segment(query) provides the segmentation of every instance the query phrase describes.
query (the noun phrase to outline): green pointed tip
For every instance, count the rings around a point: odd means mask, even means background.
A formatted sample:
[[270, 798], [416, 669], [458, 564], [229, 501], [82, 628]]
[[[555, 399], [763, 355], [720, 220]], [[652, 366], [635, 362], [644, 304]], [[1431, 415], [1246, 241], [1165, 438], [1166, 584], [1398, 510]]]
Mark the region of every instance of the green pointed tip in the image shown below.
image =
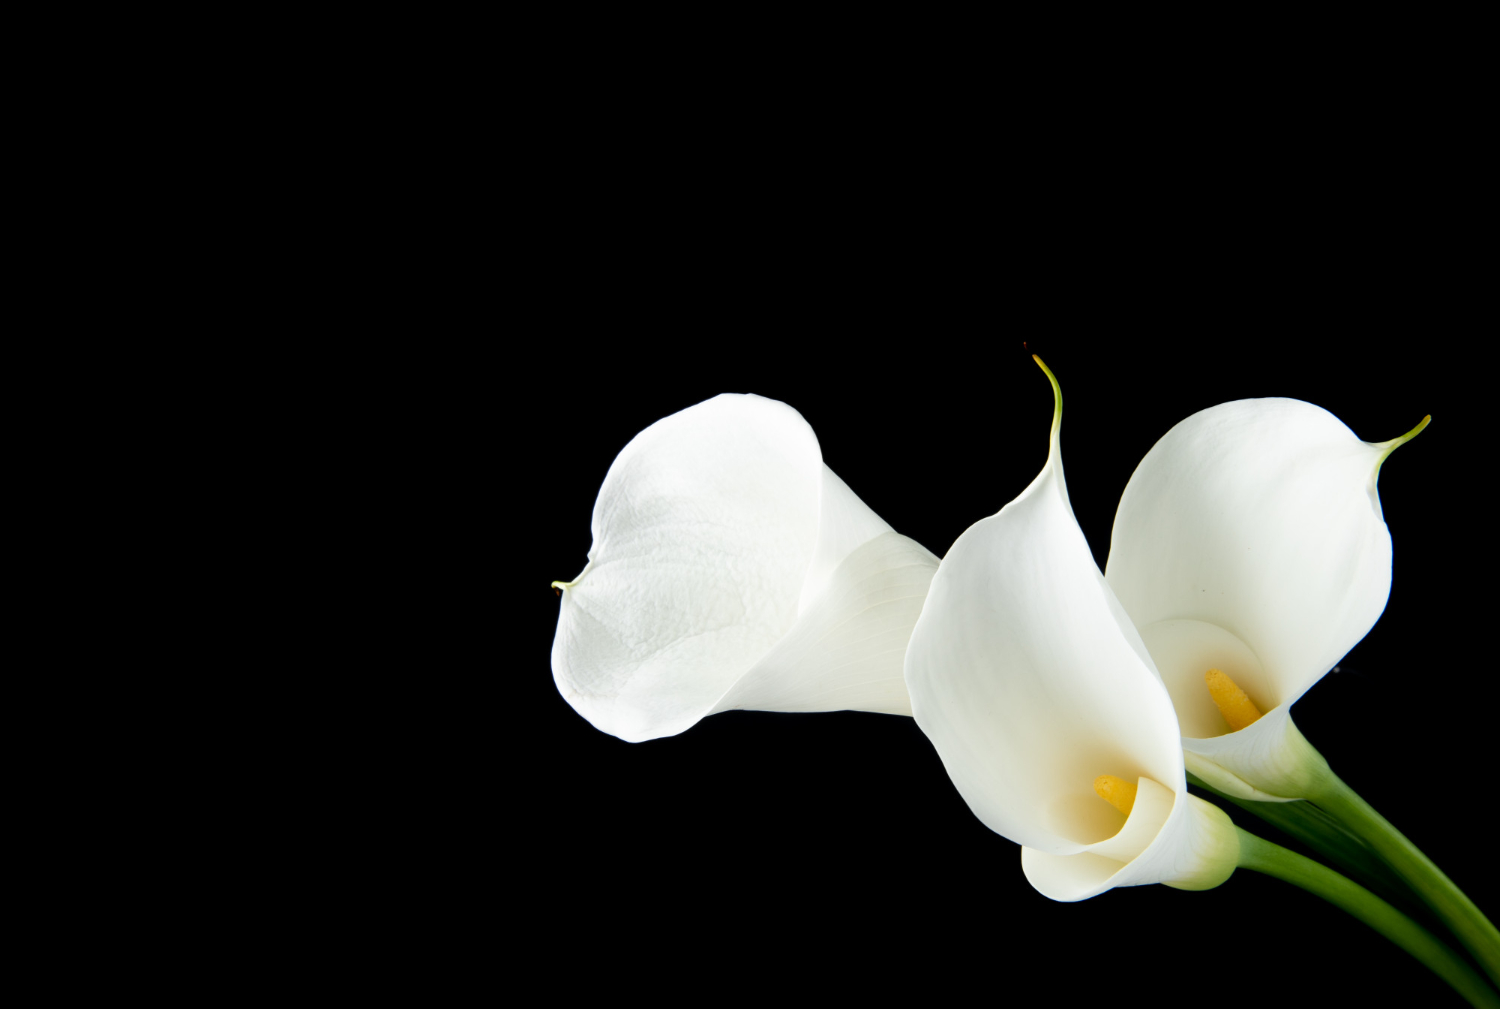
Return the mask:
[[1059, 384], [1054, 374], [1045, 364], [1038, 355], [1032, 354], [1033, 359], [1043, 371], [1047, 377], [1053, 390], [1055, 407], [1051, 430], [1051, 437], [1055, 439], [1059, 431], [1062, 409], [1062, 397]]
[[557, 581], [553, 581], [550, 586], [551, 587], [558, 590], [564, 590], [572, 587], [576, 582]]
[[1411, 430], [1388, 443], [1389, 447], [1391, 451], [1414, 438], [1424, 430], [1431, 422], [1431, 415], [1427, 415]]
[[1384, 443], [1378, 443], [1377, 447], [1381, 448], [1381, 454], [1376, 465], [1376, 472], [1378, 473], [1380, 465], [1399, 447], [1414, 438], [1426, 428], [1431, 420], [1431, 415], [1427, 415], [1411, 430], [1396, 438]]

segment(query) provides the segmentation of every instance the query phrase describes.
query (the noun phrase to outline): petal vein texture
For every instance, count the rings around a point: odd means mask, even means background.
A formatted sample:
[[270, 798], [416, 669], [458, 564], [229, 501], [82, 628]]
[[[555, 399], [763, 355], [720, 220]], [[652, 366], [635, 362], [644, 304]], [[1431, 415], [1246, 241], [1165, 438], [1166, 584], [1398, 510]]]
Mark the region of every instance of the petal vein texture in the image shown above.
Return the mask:
[[565, 587], [552, 653], [553, 676], [563, 697], [597, 728], [633, 742], [680, 733], [711, 712], [733, 708], [806, 711], [851, 708], [909, 714], [900, 660], [938, 558], [889, 527], [823, 464], [817, 439], [801, 415], [785, 404], [751, 395], [722, 395], [658, 421], [633, 439], [611, 465], [593, 510], [593, 544], [583, 573]]

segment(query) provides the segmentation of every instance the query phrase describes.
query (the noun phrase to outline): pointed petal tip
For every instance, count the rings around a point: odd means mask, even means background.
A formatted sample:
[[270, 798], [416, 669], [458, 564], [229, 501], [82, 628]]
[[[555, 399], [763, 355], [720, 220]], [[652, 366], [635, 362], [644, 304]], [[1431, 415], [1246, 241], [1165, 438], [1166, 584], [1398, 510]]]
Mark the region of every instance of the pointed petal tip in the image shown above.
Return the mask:
[[1377, 478], [1380, 470], [1385, 460], [1398, 448], [1413, 439], [1425, 429], [1431, 423], [1432, 415], [1428, 414], [1411, 430], [1389, 441], [1382, 443], [1376, 443], [1375, 447], [1381, 451], [1376, 463], [1374, 473]]
[[1380, 445], [1383, 450], [1382, 459], [1387, 456], [1397, 448], [1416, 437], [1431, 423], [1431, 414], [1425, 416], [1414, 428], [1398, 437]]
[[1058, 381], [1054, 374], [1037, 354], [1032, 354], [1032, 358], [1042, 370], [1048, 379], [1054, 394], [1054, 416], [1051, 431], [1051, 437], [1055, 441], [1059, 430], [1062, 410], [1062, 397]]

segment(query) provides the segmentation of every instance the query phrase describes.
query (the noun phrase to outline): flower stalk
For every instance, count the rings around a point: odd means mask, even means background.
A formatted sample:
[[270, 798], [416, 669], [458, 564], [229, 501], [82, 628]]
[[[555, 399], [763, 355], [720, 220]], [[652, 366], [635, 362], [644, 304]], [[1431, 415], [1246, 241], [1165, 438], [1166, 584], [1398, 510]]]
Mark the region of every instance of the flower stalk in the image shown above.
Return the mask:
[[1370, 891], [1319, 863], [1237, 828], [1240, 845], [1239, 867], [1263, 873], [1290, 883], [1326, 900], [1358, 919], [1403, 949], [1440, 977], [1473, 1006], [1500, 1009], [1500, 994], [1457, 954], [1425, 928]]
[[[1317, 853], [1318, 857], [1332, 868], [1364, 886], [1409, 915], [1426, 917], [1432, 914], [1421, 898], [1362, 840], [1325, 811], [1305, 800], [1289, 802], [1261, 802], [1244, 799], [1221, 791], [1189, 772], [1187, 776], [1188, 783], [1215, 798], [1232, 803]], [[1441, 925], [1436, 918], [1430, 918], [1426, 924]]]
[[1500, 933], [1474, 903], [1437, 865], [1336, 775], [1331, 775], [1329, 780], [1309, 799], [1337, 818], [1371, 846], [1434, 911], [1477, 960], [1495, 984], [1500, 984]]

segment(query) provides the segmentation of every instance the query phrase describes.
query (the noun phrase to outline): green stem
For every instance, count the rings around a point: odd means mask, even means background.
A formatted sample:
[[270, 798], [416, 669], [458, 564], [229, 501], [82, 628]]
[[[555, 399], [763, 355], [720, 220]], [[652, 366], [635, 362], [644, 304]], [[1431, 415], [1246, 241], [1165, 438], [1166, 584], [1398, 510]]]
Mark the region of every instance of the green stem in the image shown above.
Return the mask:
[[1357, 918], [1405, 950], [1444, 980], [1473, 1006], [1500, 1009], [1500, 995], [1457, 954], [1420, 925], [1369, 891], [1319, 863], [1237, 828], [1240, 845], [1239, 866], [1274, 876], [1319, 896]]
[[[1337, 871], [1359, 883], [1413, 917], [1427, 918], [1431, 914], [1422, 901], [1402, 880], [1365, 842], [1349, 831], [1330, 815], [1308, 801], [1264, 802], [1242, 799], [1217, 789], [1188, 772], [1187, 779], [1189, 784], [1233, 804], [1258, 817], [1291, 838], [1316, 852], [1319, 858]], [[1435, 918], [1423, 925], [1440, 924]]]
[[1344, 823], [1372, 847], [1438, 915], [1481, 965], [1494, 983], [1500, 984], [1500, 933], [1471, 900], [1421, 851], [1338, 777], [1330, 773], [1310, 799]]

